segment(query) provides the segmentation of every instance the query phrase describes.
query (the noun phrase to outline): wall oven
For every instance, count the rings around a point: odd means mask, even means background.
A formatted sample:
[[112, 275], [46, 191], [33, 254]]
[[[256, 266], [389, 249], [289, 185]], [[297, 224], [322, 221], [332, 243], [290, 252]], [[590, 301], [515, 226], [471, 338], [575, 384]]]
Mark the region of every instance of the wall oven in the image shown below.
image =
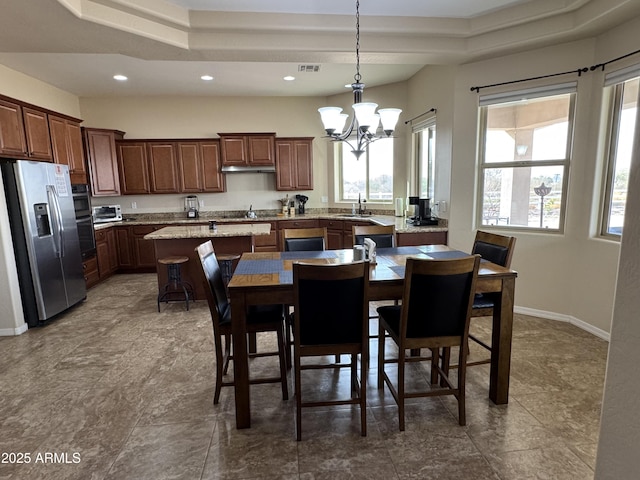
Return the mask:
[[78, 185], [72, 185], [72, 194], [76, 218], [77, 228], [79, 238], [81, 253], [83, 259], [91, 257], [96, 254], [95, 239], [89, 189], [88, 185], [80, 184]]

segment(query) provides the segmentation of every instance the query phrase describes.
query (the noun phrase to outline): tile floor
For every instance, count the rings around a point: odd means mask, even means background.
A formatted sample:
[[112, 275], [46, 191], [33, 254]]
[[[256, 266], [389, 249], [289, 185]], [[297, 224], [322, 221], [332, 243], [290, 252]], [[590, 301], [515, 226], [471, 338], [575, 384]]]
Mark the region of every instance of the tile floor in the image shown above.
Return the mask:
[[[161, 314], [155, 308], [155, 275], [117, 275], [89, 291], [88, 300], [49, 325], [15, 337], [0, 337], [0, 461], [16, 461], [9, 453], [30, 455], [30, 463], [0, 463], [0, 480], [9, 479], [187, 479], [317, 480], [332, 479], [555, 479], [593, 479], [607, 343], [568, 324], [517, 315], [514, 326], [510, 405], [497, 407], [488, 400], [488, 366], [473, 367], [468, 371], [467, 426], [458, 426], [455, 400], [449, 397], [409, 400], [405, 433], [397, 430], [397, 409], [389, 392], [376, 390], [376, 370], [370, 371], [368, 397], [368, 437], [360, 437], [357, 407], [303, 410], [303, 442], [295, 442], [294, 400], [282, 401], [279, 384], [252, 386], [252, 429], [236, 431], [232, 389], [224, 387], [220, 404], [213, 407], [213, 353], [210, 321], [205, 302], [197, 302], [188, 313], [181, 304], [163, 305]], [[252, 374], [276, 367], [267, 359], [255, 359], [251, 365]], [[424, 382], [428, 370], [416, 365], [409, 375], [414, 382]], [[488, 334], [488, 319], [475, 319], [473, 328], [482, 336]], [[319, 381], [321, 385], [346, 385], [330, 373]], [[272, 340], [261, 336], [259, 346]], [[480, 354], [472, 344], [472, 355]]]

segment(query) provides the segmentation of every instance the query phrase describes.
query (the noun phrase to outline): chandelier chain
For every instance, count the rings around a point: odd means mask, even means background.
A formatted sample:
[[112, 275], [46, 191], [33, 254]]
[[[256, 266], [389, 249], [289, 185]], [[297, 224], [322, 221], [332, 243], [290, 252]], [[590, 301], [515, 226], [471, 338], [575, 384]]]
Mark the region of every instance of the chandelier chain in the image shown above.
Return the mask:
[[361, 79], [360, 70], [360, 57], [359, 53], [360, 43], [360, 35], [359, 12], [359, 4], [360, 4], [359, 0], [356, 0], [356, 74], [354, 75], [354, 79], [356, 83], [360, 83]]

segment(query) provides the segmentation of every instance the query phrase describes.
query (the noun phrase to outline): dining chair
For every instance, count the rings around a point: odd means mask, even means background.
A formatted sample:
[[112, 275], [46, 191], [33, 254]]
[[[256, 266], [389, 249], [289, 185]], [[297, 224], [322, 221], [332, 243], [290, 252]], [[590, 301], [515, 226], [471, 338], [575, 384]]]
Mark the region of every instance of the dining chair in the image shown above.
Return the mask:
[[[368, 327], [369, 262], [362, 261], [346, 264], [315, 264], [293, 263], [294, 306], [294, 358], [296, 413], [296, 440], [301, 441], [302, 430], [301, 426], [302, 408], [336, 405], [360, 405], [361, 435], [366, 437], [366, 388], [369, 350]], [[303, 401], [302, 371], [322, 369], [337, 369], [350, 368], [349, 398], [335, 398], [323, 400]], [[351, 362], [347, 364], [335, 362], [327, 363], [327, 359], [321, 358], [319, 363], [302, 362], [302, 358], [331, 356], [335, 357], [343, 353], [351, 356]], [[310, 382], [311, 386], [305, 394], [317, 395], [321, 389], [321, 382]], [[357, 375], [358, 354], [360, 358], [360, 376]]]
[[325, 250], [328, 243], [327, 227], [318, 227], [316, 228], [284, 229], [282, 231], [282, 241], [283, 251], [316, 251]]
[[[387, 385], [398, 406], [399, 428], [402, 432], [405, 428], [405, 399], [409, 398], [448, 395], [454, 395], [458, 402], [459, 425], [466, 425], [465, 396], [466, 359], [468, 350], [467, 341], [472, 306], [480, 259], [479, 254], [457, 259], [440, 260], [407, 258], [401, 306], [382, 306], [377, 309], [379, 316], [379, 338], [384, 339], [387, 333], [397, 346], [397, 357], [385, 358], [385, 341], [378, 341], [378, 390]], [[440, 376], [443, 388], [433, 388], [421, 391], [407, 391], [405, 384], [405, 370], [407, 363], [431, 360], [432, 386]], [[454, 347], [459, 346], [457, 383], [452, 381], [439, 363], [441, 349]], [[392, 381], [385, 369], [386, 364], [397, 364], [397, 387]], [[407, 355], [407, 351], [422, 348], [430, 349], [432, 353], [429, 357]]]
[[369, 238], [376, 243], [377, 248], [390, 248], [395, 247], [395, 227], [392, 225], [387, 226], [377, 225], [368, 225], [366, 226], [352, 226], [353, 242], [354, 245], [364, 245], [364, 238]]
[[[200, 260], [203, 284], [212, 319], [216, 360], [216, 374], [214, 400], [213, 404], [218, 404], [222, 386], [234, 386], [234, 381], [224, 381], [223, 377], [227, 374], [229, 363], [233, 358], [231, 350], [232, 341], [231, 308], [228, 300], [221, 270], [210, 240], [195, 248]], [[279, 377], [264, 377], [251, 379], [249, 384], [276, 383], [281, 383], [283, 400], [288, 400], [284, 330], [284, 311], [282, 305], [259, 305], [249, 307], [247, 314], [247, 334], [253, 334], [261, 332], [275, 332], [277, 336], [277, 342], [278, 348], [276, 352], [249, 353], [250, 358], [258, 357], [279, 356]], [[222, 343], [224, 338], [224, 350]]]
[[[282, 230], [282, 241], [283, 251], [321, 251], [325, 250], [328, 243], [328, 233], [326, 227], [318, 227], [314, 228], [286, 229]], [[292, 365], [291, 356], [291, 350], [293, 346], [292, 335], [292, 324], [289, 305], [284, 305], [286, 319], [285, 322], [285, 334], [287, 346], [287, 365], [289, 369]]]
[[[507, 236], [481, 231], [477, 231], [472, 250], [472, 254], [479, 254], [484, 259], [503, 267], [510, 268], [511, 261], [514, 251], [516, 237], [511, 236]], [[492, 316], [494, 307], [495, 295], [489, 294], [475, 294], [472, 311], [472, 317], [477, 317]], [[491, 352], [491, 346], [477, 337], [470, 333], [469, 339]], [[478, 365], [490, 363], [490, 358], [469, 363], [468, 366]]]

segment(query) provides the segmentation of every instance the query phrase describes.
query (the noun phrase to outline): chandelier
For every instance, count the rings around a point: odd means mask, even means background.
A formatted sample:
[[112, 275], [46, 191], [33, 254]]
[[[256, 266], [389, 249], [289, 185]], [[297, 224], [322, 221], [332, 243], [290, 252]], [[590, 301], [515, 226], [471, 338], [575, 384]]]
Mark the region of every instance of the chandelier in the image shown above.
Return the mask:
[[[352, 106], [354, 114], [348, 127], [343, 131], [347, 119], [349, 115], [343, 112], [341, 107], [324, 107], [318, 109], [327, 135], [334, 141], [341, 141], [346, 143], [352, 148], [352, 152], [357, 160], [365, 152], [369, 144], [378, 139], [391, 137], [402, 109], [390, 108], [381, 109], [376, 113], [378, 105], [374, 103], [362, 102], [362, 96], [365, 85], [361, 81], [359, 48], [360, 50], [359, 0], [356, 0], [356, 73], [354, 77], [355, 82], [351, 84], [355, 101]], [[351, 141], [351, 136], [355, 132], [356, 138]], [[377, 134], [381, 123], [382, 133]]]

